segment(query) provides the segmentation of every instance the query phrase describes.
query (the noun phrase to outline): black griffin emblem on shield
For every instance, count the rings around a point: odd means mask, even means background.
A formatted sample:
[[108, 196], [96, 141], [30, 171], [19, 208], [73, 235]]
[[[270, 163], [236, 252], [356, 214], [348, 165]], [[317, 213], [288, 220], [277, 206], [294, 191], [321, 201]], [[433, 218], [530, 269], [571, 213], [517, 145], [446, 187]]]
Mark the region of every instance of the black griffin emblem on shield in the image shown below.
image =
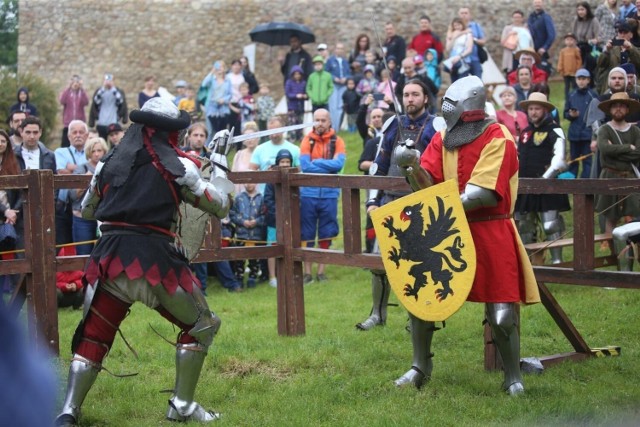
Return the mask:
[[[408, 227], [404, 230], [394, 227], [393, 217], [389, 216], [384, 220], [382, 225], [389, 230], [389, 237], [394, 237], [398, 242], [398, 247], [393, 246], [388, 253], [388, 259], [394, 262], [399, 269], [401, 260], [416, 263], [409, 269], [409, 275], [414, 278], [414, 284], [405, 284], [404, 289], [404, 296], [414, 296], [416, 300], [421, 289], [428, 284], [426, 273], [430, 273], [435, 286], [441, 283], [443, 288], [435, 291], [437, 300], [441, 301], [454, 294], [449, 282], [453, 279], [453, 272], [463, 272], [467, 267], [467, 263], [462, 257], [461, 249], [464, 245], [460, 236], [456, 236], [451, 246], [444, 248], [449, 254], [432, 250], [448, 238], [460, 232], [457, 228], [452, 228], [456, 220], [452, 215], [453, 208], [449, 207], [446, 211], [442, 198], [436, 196], [438, 207], [437, 217], [433, 209], [429, 206], [429, 214], [430, 224], [425, 228], [424, 219], [422, 213], [423, 203], [404, 207], [399, 217], [404, 221], [409, 221]], [[453, 265], [452, 260], [460, 265]]]

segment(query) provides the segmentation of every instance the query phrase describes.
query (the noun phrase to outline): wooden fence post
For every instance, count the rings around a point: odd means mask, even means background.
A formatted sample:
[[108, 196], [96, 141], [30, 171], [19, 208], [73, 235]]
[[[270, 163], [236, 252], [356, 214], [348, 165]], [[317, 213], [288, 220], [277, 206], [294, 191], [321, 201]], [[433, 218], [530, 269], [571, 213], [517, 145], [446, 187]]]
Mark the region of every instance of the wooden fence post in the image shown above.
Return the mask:
[[46, 345], [53, 354], [59, 355], [59, 343], [56, 290], [55, 204], [54, 180], [52, 170], [29, 170], [28, 175], [28, 184], [27, 199], [24, 205], [25, 231], [25, 245], [26, 259], [30, 261], [31, 271], [26, 277], [26, 297], [29, 329], [33, 345], [37, 347]]
[[284, 256], [276, 260], [277, 282], [278, 328], [279, 335], [295, 336], [305, 334], [305, 320], [303, 282], [303, 262], [294, 259], [294, 249], [299, 249], [301, 245], [299, 202], [300, 204], [299, 187], [291, 187], [290, 176], [298, 169], [282, 169], [280, 182], [275, 184], [276, 202], [276, 220], [277, 242], [284, 246]]

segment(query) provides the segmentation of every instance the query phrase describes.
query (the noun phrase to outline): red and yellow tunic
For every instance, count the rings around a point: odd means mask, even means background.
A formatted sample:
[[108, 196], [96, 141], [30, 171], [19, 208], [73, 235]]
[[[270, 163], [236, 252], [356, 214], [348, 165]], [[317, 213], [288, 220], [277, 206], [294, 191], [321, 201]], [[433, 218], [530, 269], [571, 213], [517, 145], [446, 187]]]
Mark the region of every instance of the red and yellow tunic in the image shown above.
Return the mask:
[[460, 194], [468, 183], [494, 191], [499, 203], [494, 207], [477, 209], [466, 213], [476, 249], [477, 263], [475, 279], [467, 300], [477, 302], [502, 303], [514, 302], [535, 303], [540, 301], [538, 290], [532, 268], [512, 218], [518, 187], [518, 164], [517, 149], [512, 136], [504, 126], [494, 122], [476, 140], [451, 151], [445, 149], [443, 145], [444, 131], [437, 133], [421, 157], [421, 166], [431, 174], [435, 183], [440, 183], [450, 179], [456, 180]]

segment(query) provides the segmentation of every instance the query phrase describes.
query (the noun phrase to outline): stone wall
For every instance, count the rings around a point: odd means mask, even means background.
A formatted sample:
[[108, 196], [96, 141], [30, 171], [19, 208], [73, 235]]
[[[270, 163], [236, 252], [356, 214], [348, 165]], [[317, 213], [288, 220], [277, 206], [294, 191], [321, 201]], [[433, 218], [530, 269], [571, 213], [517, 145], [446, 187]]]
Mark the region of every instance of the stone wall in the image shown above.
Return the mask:
[[[343, 41], [351, 50], [357, 34], [364, 32], [375, 42], [372, 13], [376, 14], [378, 32], [384, 38], [383, 23], [393, 21], [399, 34], [409, 38], [416, 34], [418, 17], [424, 13], [431, 17], [435, 33], [445, 36], [446, 27], [461, 5], [469, 4], [476, 20], [484, 27], [489, 39], [489, 48], [498, 63], [501, 57], [499, 39], [502, 29], [510, 20], [511, 12], [518, 8], [529, 14], [531, 1], [492, 0], [459, 2], [435, 1], [418, 2], [401, 0], [374, 1], [348, 0], [267, 0], [66, 0], [60, 1], [20, 0], [19, 71], [36, 72], [62, 91], [71, 75], [80, 73], [90, 96], [101, 83], [104, 72], [110, 72], [115, 76], [116, 84], [126, 92], [129, 105], [137, 108], [137, 93], [142, 89], [144, 76], [155, 75], [159, 85], [172, 89], [176, 80], [183, 79], [197, 86], [210, 69], [214, 60], [223, 59], [228, 63], [242, 54], [243, 47], [251, 43], [248, 33], [257, 24], [272, 21], [291, 21], [306, 24], [314, 31], [317, 41], [331, 45]], [[255, 73], [259, 80], [269, 82], [276, 97], [282, 95], [282, 79], [277, 60], [278, 48], [257, 44]], [[559, 36], [567, 31], [574, 14], [575, 0], [548, 0], [546, 8], [554, 17]], [[305, 46], [312, 54], [316, 51], [314, 44]]]

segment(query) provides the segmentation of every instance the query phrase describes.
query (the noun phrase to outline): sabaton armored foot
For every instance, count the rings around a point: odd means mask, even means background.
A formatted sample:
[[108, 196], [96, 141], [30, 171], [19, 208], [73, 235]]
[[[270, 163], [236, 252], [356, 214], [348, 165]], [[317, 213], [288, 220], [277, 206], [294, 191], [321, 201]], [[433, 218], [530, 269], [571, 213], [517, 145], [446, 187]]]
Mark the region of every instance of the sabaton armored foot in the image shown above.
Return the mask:
[[398, 387], [404, 387], [412, 385], [419, 389], [427, 382], [429, 381], [430, 377], [427, 377], [422, 371], [415, 367], [412, 368], [396, 380], [394, 381], [394, 385]]

